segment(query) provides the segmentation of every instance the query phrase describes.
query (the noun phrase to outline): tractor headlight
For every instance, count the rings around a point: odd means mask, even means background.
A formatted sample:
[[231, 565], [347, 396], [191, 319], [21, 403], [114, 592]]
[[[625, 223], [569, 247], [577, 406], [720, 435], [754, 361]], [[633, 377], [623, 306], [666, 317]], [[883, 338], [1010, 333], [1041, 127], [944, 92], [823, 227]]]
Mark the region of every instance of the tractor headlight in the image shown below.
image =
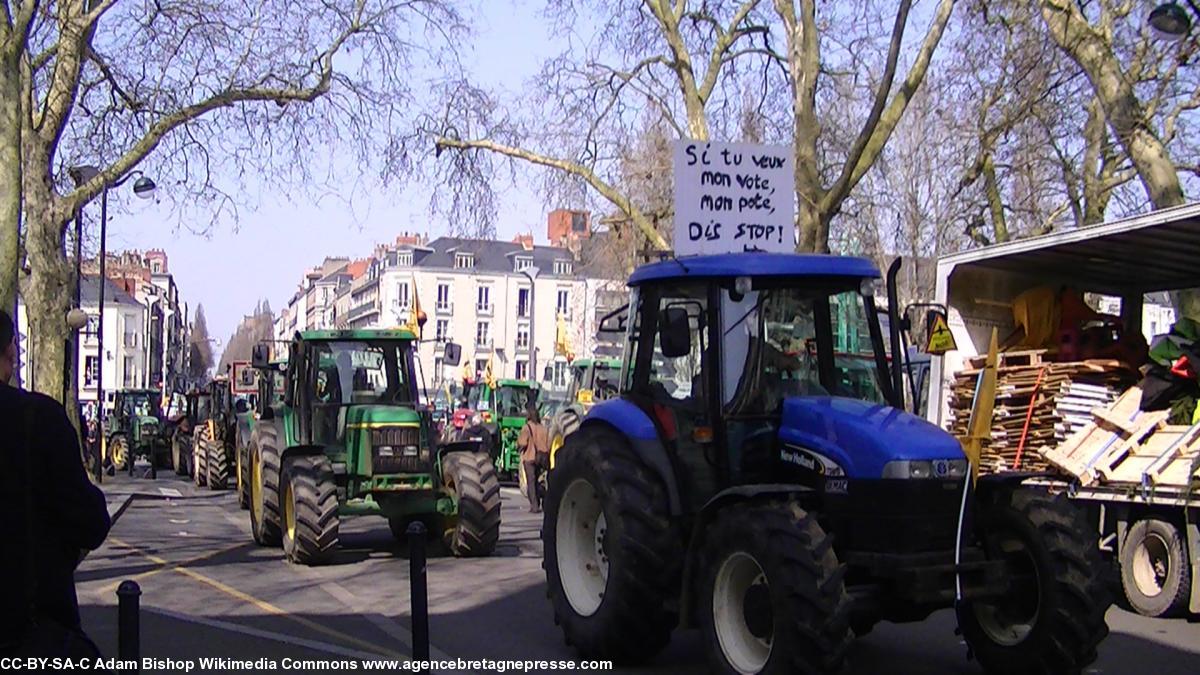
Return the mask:
[[402, 447], [402, 452], [404, 457], [417, 457], [419, 453], [419, 448], [415, 445], [407, 445]]
[[967, 461], [963, 459], [943, 460], [898, 460], [887, 463], [883, 469], [882, 478], [889, 479], [897, 479], [960, 478], [966, 474], [967, 466]]

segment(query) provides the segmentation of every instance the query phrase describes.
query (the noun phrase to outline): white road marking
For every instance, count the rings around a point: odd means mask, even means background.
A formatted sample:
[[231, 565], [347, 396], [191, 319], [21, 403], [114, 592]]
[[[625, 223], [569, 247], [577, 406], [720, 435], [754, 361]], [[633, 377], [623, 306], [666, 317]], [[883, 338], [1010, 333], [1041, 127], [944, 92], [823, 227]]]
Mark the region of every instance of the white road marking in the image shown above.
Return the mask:
[[172, 497], [183, 497], [180, 491], [176, 489], [170, 488], [159, 487], [158, 490], [163, 496]]
[[224, 621], [211, 618], [188, 615], [157, 607], [142, 606], [142, 612], [155, 613], [173, 619], [283, 643], [336, 655], [363, 660], [375, 660], [386, 657], [384, 655], [355, 650], [328, 643], [255, 628], [234, 622]]
[[188, 519], [169, 519], [169, 522], [173, 524], [186, 524], [190, 522], [190, 520]]
[[[387, 618], [371, 610], [369, 603], [363, 601], [343, 586], [335, 582], [327, 581], [319, 584], [320, 588], [367, 620], [391, 638], [403, 644], [411, 652], [413, 648], [411, 637], [411, 627], [405, 625], [396, 620]], [[431, 642], [430, 647], [430, 658], [438, 660], [450, 660], [448, 655]], [[312, 572], [306, 568], [303, 568], [303, 573]], [[314, 577], [319, 576], [314, 573], [307, 575]]]

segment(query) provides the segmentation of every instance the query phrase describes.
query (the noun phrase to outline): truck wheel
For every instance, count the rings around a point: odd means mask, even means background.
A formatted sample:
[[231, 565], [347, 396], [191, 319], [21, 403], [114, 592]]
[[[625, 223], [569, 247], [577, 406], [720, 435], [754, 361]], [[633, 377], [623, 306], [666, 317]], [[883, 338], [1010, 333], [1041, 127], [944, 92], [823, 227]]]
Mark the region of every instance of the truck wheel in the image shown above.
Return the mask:
[[132, 464], [126, 439], [123, 435], [118, 435], [111, 438], [108, 444], [108, 452], [112, 467], [116, 471], [122, 471]]
[[212, 490], [225, 490], [228, 486], [230, 468], [226, 446], [221, 440], [210, 440], [206, 455], [208, 478], [208, 487]]
[[492, 461], [485, 453], [471, 452], [453, 452], [443, 458], [443, 482], [455, 493], [458, 513], [452, 529], [447, 529], [445, 545], [452, 554], [459, 557], [487, 556], [493, 552], [499, 537], [501, 514], [500, 484]]
[[706, 638], [711, 673], [821, 673], [839, 670], [852, 637], [849, 625], [850, 601], [842, 582], [843, 572], [832, 549], [832, 537], [826, 534], [814, 517], [793, 503], [735, 505], [722, 511], [706, 533], [703, 552], [703, 596], [700, 622]]
[[659, 480], [629, 449], [623, 436], [604, 427], [585, 428], [570, 436], [549, 483], [542, 531], [548, 596], [553, 606], [556, 624], [561, 625], [566, 641], [586, 656], [613, 660], [623, 664], [646, 661], [666, 645], [678, 619], [677, 611], [667, 604], [678, 597], [681, 575], [682, 543], [670, 523], [667, 493]]
[[179, 434], [175, 434], [172, 443], [172, 466], [177, 476], [186, 476], [188, 472], [187, 467], [187, 460], [184, 454], [185, 450], [185, 446]]
[[208, 437], [207, 424], [197, 429], [194, 436], [193, 447], [192, 451], [193, 457], [192, 463], [194, 484], [198, 487], [203, 487], [207, 485], [208, 473], [207, 464], [208, 446], [207, 439]]
[[237, 497], [239, 508], [244, 510], [249, 508], [250, 501], [249, 486], [249, 464], [245, 456], [247, 452], [247, 447], [238, 447], [236, 451], [236, 466], [237, 476], [236, 485]]
[[958, 621], [969, 648], [987, 673], [1049, 674], [1080, 671], [1097, 658], [1096, 646], [1109, 633], [1104, 616], [1112, 602], [1093, 527], [1064, 495], [1051, 495], [1038, 489], [1018, 488], [1004, 492], [991, 503], [980, 507], [976, 530], [990, 559], [1006, 559], [1014, 586], [1000, 598], [965, 601], [958, 606]]
[[338, 500], [334, 473], [329, 459], [323, 455], [289, 457], [284, 464], [281, 504], [283, 511], [283, 549], [290, 562], [311, 566], [323, 564], [332, 560], [338, 546], [339, 534]]
[[1172, 617], [1182, 615], [1187, 610], [1191, 589], [1187, 552], [1178, 529], [1171, 523], [1155, 519], [1137, 521], [1129, 530], [1121, 548], [1120, 558], [1121, 580], [1126, 598], [1137, 613], [1150, 617]]
[[280, 481], [280, 461], [274, 431], [266, 431], [251, 441], [251, 499], [250, 516], [252, 535], [255, 542], [264, 546], [278, 546], [281, 542]]

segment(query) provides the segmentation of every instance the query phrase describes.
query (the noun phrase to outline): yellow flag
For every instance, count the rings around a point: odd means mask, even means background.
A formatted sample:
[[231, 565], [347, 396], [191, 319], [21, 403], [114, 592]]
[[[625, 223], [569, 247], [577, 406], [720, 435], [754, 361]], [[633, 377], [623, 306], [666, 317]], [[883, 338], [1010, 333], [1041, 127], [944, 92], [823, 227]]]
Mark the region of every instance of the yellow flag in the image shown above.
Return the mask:
[[416, 335], [420, 339], [423, 326], [428, 318], [421, 308], [417, 284], [415, 279], [415, 275], [412, 276], [412, 296], [413, 304], [408, 317], [405, 327]]
[[567, 357], [568, 361], [572, 361], [574, 356], [571, 348], [568, 329], [563, 315], [559, 314], [557, 318], [555, 345], [555, 353], [562, 355]]

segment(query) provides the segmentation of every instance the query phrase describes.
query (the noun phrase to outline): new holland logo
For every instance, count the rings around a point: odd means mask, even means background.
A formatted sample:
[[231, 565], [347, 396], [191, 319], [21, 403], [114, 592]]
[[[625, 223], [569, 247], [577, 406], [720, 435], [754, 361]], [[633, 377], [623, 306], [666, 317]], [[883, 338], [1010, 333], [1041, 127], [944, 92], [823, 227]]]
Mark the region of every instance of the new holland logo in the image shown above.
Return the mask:
[[810, 471], [814, 471], [819, 473], [823, 473], [823, 465], [811, 454], [802, 450], [788, 449], [786, 448], [781, 451], [781, 460], [794, 464]]

